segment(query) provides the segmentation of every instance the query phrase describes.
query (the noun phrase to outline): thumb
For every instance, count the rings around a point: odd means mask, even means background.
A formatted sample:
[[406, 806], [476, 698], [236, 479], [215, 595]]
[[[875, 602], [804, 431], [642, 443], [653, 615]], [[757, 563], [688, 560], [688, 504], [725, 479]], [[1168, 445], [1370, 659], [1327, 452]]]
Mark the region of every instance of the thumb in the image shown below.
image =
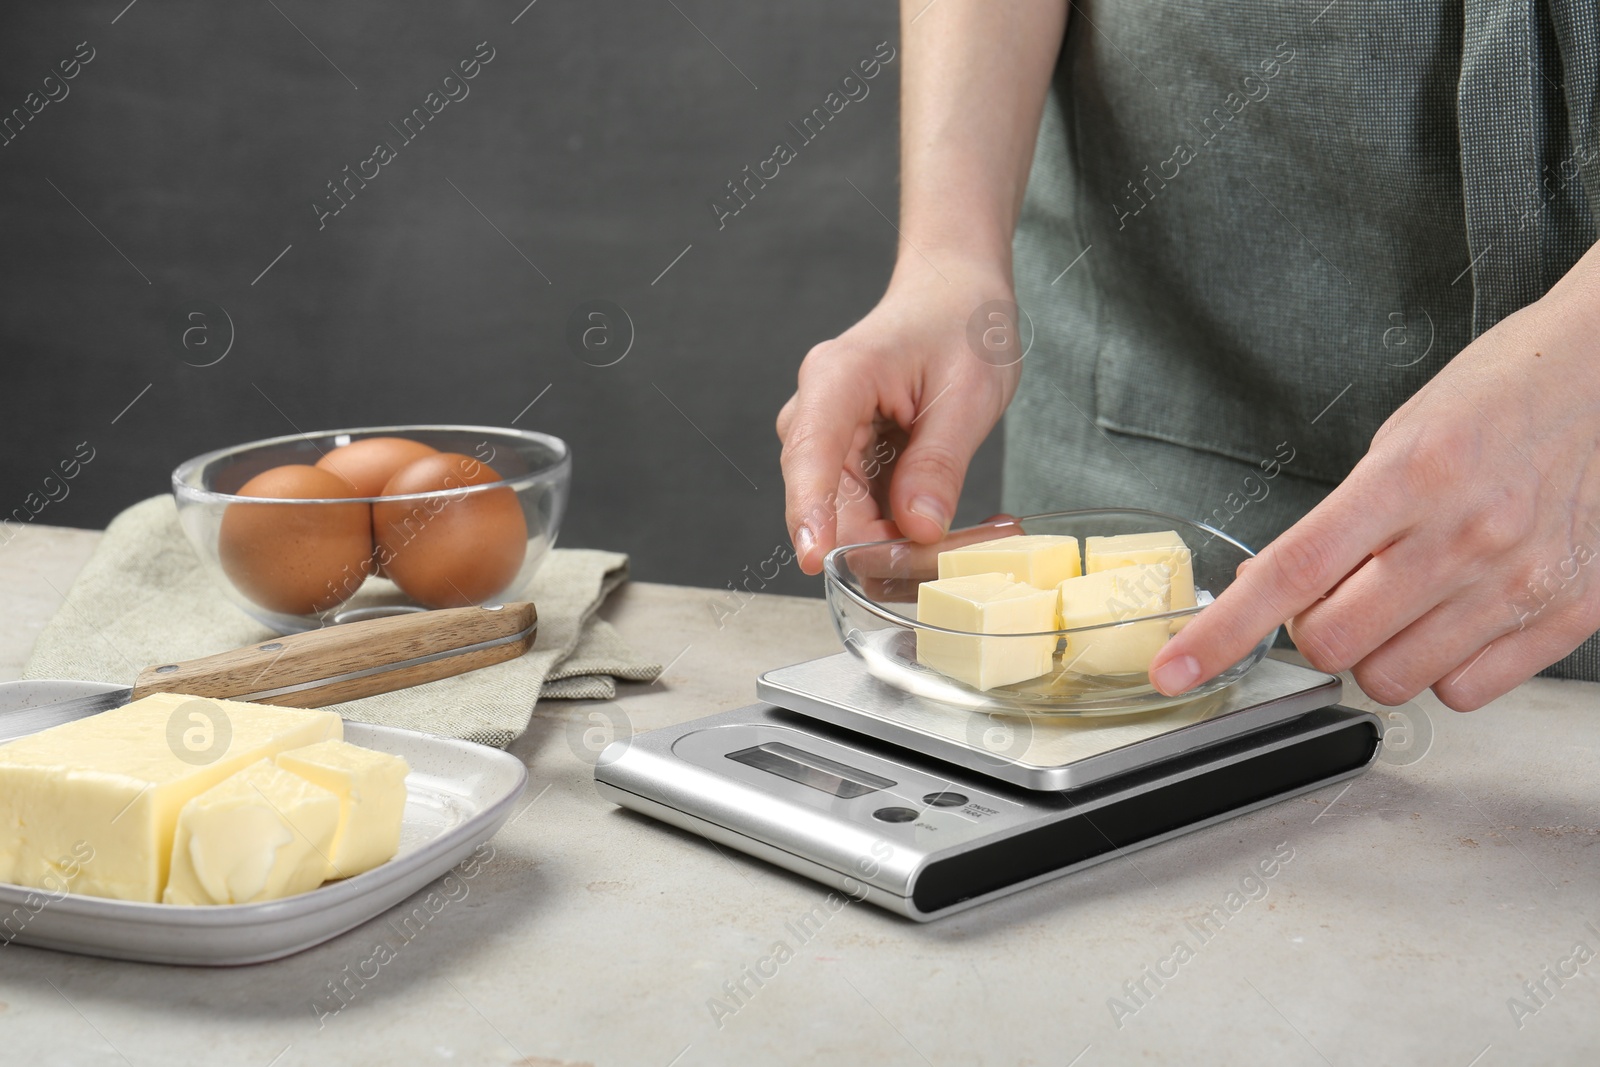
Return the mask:
[[896, 525], [909, 538], [926, 543], [941, 539], [948, 532], [971, 459], [997, 420], [971, 396], [957, 395], [960, 387], [954, 382], [913, 420], [908, 445], [896, 465], [891, 486], [890, 501]]

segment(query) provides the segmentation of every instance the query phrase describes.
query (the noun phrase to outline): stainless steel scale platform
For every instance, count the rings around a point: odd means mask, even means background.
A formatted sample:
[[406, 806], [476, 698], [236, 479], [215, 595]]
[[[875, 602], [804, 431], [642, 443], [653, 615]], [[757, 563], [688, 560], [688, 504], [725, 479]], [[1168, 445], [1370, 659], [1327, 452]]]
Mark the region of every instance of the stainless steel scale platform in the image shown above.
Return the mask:
[[931, 920], [1361, 773], [1375, 760], [1383, 729], [1376, 715], [1340, 706], [1341, 682], [1332, 676], [1268, 658], [1224, 692], [1173, 708], [1114, 717], [969, 710], [937, 704], [880, 682], [849, 652], [770, 671], [758, 680], [759, 703], [614, 742], [602, 752], [594, 772], [601, 796], [919, 921]]

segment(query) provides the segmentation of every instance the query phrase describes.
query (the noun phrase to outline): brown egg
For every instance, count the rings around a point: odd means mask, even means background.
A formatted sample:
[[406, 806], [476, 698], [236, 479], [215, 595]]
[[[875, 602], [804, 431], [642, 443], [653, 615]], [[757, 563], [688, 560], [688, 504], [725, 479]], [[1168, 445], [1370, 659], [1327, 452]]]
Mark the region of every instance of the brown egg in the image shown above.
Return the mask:
[[[265, 504], [233, 503], [226, 507], [220, 525], [218, 551], [222, 568], [234, 585], [253, 602], [272, 611], [300, 615], [322, 611], [346, 600], [360, 587], [371, 568], [372, 547], [371, 508], [364, 502], [344, 504]], [[362, 495], [348, 482], [332, 472], [305, 465], [287, 465], [270, 469], [247, 481], [235, 495], [287, 499], [347, 498]]]
[[[386, 484], [400, 470], [417, 459], [438, 454], [438, 450], [428, 445], [408, 439], [395, 437], [375, 437], [355, 441], [326, 453], [316, 464], [318, 468], [334, 472], [355, 486], [358, 496], [373, 497], [381, 495]], [[385, 568], [374, 559], [373, 570], [383, 577], [389, 577]]]
[[[474, 493], [438, 496], [409, 501], [378, 501], [372, 506], [377, 561], [406, 594], [430, 608], [457, 607], [481, 602], [505, 589], [520, 570], [526, 552], [527, 529], [519, 501], [511, 488], [505, 487]], [[468, 455], [441, 453], [414, 461], [396, 474], [383, 488], [384, 497], [429, 492], [500, 481], [500, 476], [491, 468]]]
[[356, 441], [329, 451], [315, 464], [317, 468], [334, 472], [355, 486], [357, 496], [374, 497], [382, 495], [384, 487], [399, 470], [417, 459], [438, 454], [438, 450], [426, 444], [398, 437], [374, 437]]

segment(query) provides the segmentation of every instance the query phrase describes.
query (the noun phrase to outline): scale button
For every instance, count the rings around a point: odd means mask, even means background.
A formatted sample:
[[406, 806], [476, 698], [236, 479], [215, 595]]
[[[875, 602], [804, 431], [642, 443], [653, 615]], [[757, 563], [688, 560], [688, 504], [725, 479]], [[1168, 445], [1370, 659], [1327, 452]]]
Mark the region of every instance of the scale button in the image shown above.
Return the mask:
[[872, 813], [877, 820], [895, 823], [911, 822], [917, 818], [918, 813], [915, 809], [899, 806], [891, 806], [878, 809]]
[[929, 793], [922, 798], [925, 803], [935, 807], [958, 807], [966, 805], [970, 800], [966, 795], [951, 791]]

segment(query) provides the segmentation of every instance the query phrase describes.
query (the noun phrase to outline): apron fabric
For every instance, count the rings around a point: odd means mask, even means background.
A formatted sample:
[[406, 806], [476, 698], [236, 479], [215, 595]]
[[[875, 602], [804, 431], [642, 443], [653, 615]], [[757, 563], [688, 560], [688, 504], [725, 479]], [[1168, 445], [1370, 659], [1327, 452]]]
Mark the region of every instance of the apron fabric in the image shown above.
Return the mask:
[[[1084, 507], [1144, 506], [1206, 521], [1254, 549], [1264, 546], [1322, 499], [1356, 465], [1382, 421], [1476, 336], [1544, 293], [1594, 242], [1600, 191], [1600, 26], [1593, 0], [1441, 3], [1355, 0], [1189, 4], [1159, 0], [1075, 3], [1046, 107], [1015, 244], [1017, 296], [1032, 334], [1021, 387], [1005, 419], [1004, 507], [1013, 514]], [[1600, 644], [1593, 638], [1545, 674], [1600, 680]]]

